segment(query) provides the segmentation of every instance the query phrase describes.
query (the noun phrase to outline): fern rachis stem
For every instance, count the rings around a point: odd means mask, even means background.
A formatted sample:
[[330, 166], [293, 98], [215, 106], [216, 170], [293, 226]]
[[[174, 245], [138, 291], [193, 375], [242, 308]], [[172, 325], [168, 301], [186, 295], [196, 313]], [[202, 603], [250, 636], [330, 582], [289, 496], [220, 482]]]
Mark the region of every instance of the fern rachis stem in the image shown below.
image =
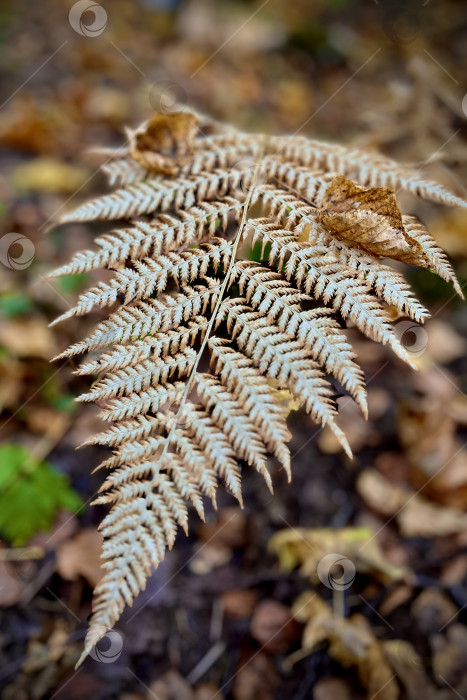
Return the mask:
[[172, 438], [189, 394], [194, 384], [197, 368], [208, 341], [218, 313], [225, 292], [229, 283], [230, 276], [235, 262], [238, 248], [245, 226], [250, 205], [255, 188], [259, 170], [261, 166], [261, 160], [266, 148], [266, 138], [261, 148], [258, 162], [254, 170], [251, 186], [245, 199], [242, 215], [236, 235], [232, 244], [232, 250], [229, 264], [225, 273], [225, 277], [220, 289], [218, 297], [207, 326], [206, 331], [189, 377], [177, 411], [168, 434], [159, 460], [162, 462], [166, 455]]

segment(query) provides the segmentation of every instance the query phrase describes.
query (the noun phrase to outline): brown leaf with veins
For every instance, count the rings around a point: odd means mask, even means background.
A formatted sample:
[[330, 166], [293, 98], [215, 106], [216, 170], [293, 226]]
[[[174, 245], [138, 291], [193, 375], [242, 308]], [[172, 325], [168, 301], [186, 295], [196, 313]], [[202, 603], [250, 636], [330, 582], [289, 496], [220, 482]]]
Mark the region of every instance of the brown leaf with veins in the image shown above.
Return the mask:
[[416, 242], [407, 235], [394, 191], [390, 188], [376, 187], [366, 189], [359, 187], [342, 175], [337, 175], [331, 182], [323, 197], [322, 208], [318, 211], [317, 220], [333, 235], [342, 240], [358, 246], [370, 254], [391, 258], [410, 264], [415, 264], [427, 267], [427, 261]]

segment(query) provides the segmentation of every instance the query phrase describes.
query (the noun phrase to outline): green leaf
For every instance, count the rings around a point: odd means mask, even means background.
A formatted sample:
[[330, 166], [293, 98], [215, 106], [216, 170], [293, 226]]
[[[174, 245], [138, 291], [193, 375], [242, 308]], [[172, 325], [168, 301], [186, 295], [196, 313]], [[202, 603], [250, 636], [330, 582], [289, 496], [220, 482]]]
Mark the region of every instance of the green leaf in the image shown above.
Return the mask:
[[11, 292], [8, 292], [0, 295], [0, 314], [6, 317], [12, 317], [26, 313], [32, 310], [34, 306], [31, 300], [27, 296]]
[[68, 478], [56, 470], [47, 461], [39, 461], [23, 446], [12, 444], [6, 444], [0, 447], [0, 535], [16, 546], [22, 546], [38, 531], [50, 529], [58, 509], [63, 508], [70, 511], [76, 511], [81, 507], [82, 501], [76, 492], [70, 487]]
[[62, 293], [75, 293], [81, 290], [85, 287], [88, 282], [88, 275], [85, 273], [77, 273], [75, 274], [65, 275], [56, 280], [57, 286]]
[[74, 395], [70, 394], [65, 394], [60, 396], [59, 396], [52, 400], [51, 403], [53, 407], [62, 412], [71, 413], [75, 411], [77, 407]]
[[[74, 395], [70, 393], [63, 393], [61, 385], [57, 379], [45, 377], [43, 387], [40, 394], [49, 405], [62, 412], [72, 413], [76, 410], [77, 406]], [[50, 380], [46, 384], [45, 382], [46, 378]]]
[[248, 259], [252, 261], [259, 262], [267, 262], [269, 258], [271, 248], [271, 244], [267, 243], [262, 253], [262, 249], [263, 245], [261, 241], [257, 241], [254, 246], [251, 250]]

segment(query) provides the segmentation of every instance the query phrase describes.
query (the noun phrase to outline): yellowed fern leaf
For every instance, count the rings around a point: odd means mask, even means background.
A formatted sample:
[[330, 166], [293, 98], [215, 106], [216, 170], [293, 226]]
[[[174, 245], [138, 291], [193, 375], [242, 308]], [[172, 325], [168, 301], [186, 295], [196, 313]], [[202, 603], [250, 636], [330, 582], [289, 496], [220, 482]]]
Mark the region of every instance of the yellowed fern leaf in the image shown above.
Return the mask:
[[[107, 474], [97, 501], [111, 507], [102, 524], [104, 575], [96, 590], [92, 618], [84, 655], [117, 620], [125, 606], [131, 604], [175, 540], [178, 527], [188, 529], [189, 505], [203, 518], [205, 496], [215, 503], [217, 488], [226, 487], [241, 504], [241, 470], [248, 464], [262, 474], [271, 489], [268, 454], [280, 461], [290, 479], [289, 430], [276, 398], [286, 388], [315, 421], [331, 428], [350, 457], [350, 448], [337, 420], [335, 380], [367, 413], [364, 380], [344, 331], [348, 320], [373, 341], [388, 344], [400, 358], [411, 364], [410, 357], [393, 330], [387, 305], [421, 323], [429, 314], [413, 296], [401, 273], [392, 268], [387, 255], [430, 269], [462, 291], [448, 260], [419, 221], [400, 212], [396, 190], [400, 188], [434, 202], [466, 207], [465, 201], [407, 167], [378, 154], [296, 137], [249, 135], [195, 113], [172, 123], [169, 116], [156, 117], [130, 134], [130, 147], [107, 152], [104, 170], [118, 190], [84, 204], [61, 221], [123, 220], [123, 226], [97, 238], [97, 250], [80, 253], [52, 275], [111, 270], [110, 277], [82, 295], [75, 306], [58, 320], [113, 306], [114, 310], [84, 339], [61, 353], [60, 358], [91, 353], [76, 373], [98, 376], [94, 385], [80, 400], [102, 402], [102, 417], [113, 424], [85, 444], [105, 444], [115, 451], [100, 466]], [[348, 214], [343, 218], [330, 193], [334, 184], [346, 182]], [[261, 262], [249, 261], [249, 246], [260, 244]], [[372, 188], [361, 208], [362, 188]], [[380, 205], [378, 218], [372, 211], [372, 202]], [[202, 348], [209, 357], [209, 366], [199, 354]], [[233, 220], [242, 221], [237, 233]]]
[[97, 252], [89, 251], [78, 253], [71, 262], [50, 273], [50, 277], [86, 272], [100, 268], [120, 268], [127, 259], [134, 260], [161, 254], [166, 254], [183, 246], [187, 246], [207, 235], [208, 239], [219, 233], [225, 233], [229, 222], [229, 214], [238, 215], [241, 210], [242, 203], [230, 197], [226, 197], [219, 201], [204, 202], [180, 212], [178, 217], [162, 213], [151, 222], [139, 221], [135, 222], [133, 227], [116, 231], [96, 239], [96, 243], [100, 246], [101, 250]]

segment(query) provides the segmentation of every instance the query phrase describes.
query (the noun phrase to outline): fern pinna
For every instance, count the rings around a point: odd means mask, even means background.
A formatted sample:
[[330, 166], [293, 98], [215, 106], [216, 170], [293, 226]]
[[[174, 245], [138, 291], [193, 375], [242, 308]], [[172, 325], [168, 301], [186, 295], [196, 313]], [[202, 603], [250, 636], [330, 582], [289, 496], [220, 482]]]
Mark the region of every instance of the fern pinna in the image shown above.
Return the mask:
[[[104, 575], [95, 592], [93, 615], [85, 646], [88, 651], [114, 625], [123, 610], [145, 586], [146, 579], [175, 541], [178, 525], [187, 531], [189, 502], [203, 518], [203, 496], [215, 502], [218, 485], [223, 482], [241, 504], [241, 463], [246, 462], [260, 472], [272, 490], [268, 454], [280, 461], [290, 478], [289, 432], [277, 397], [284, 388], [316, 421], [332, 429], [349, 455], [350, 450], [344, 434], [336, 424], [335, 379], [367, 414], [364, 379], [343, 329], [347, 320], [372, 340], [388, 344], [401, 359], [411, 361], [391, 326], [388, 306], [421, 323], [429, 314], [412, 295], [403, 278], [384, 257], [429, 268], [460, 289], [447, 258], [417, 218], [401, 215], [394, 192], [402, 189], [435, 202], [466, 207], [467, 203], [434, 182], [423, 180], [416, 171], [375, 154], [295, 136], [269, 137], [246, 134], [193, 113], [159, 115], [129, 135], [129, 148], [108, 152], [104, 170], [118, 188], [111, 194], [89, 201], [61, 221], [126, 220], [122, 227], [97, 239], [98, 250], [79, 253], [53, 275], [79, 273], [105, 267], [112, 276], [80, 297], [76, 306], [57, 320], [87, 313], [95, 307], [119, 306], [86, 339], [71, 346], [59, 358], [91, 353], [76, 373], [98, 376], [91, 390], [79, 399], [104, 403], [102, 417], [114, 425], [88, 441], [114, 447], [113, 455], [100, 466], [109, 470], [97, 502], [112, 505], [102, 524]], [[251, 261], [250, 248], [260, 242], [261, 262]]]

